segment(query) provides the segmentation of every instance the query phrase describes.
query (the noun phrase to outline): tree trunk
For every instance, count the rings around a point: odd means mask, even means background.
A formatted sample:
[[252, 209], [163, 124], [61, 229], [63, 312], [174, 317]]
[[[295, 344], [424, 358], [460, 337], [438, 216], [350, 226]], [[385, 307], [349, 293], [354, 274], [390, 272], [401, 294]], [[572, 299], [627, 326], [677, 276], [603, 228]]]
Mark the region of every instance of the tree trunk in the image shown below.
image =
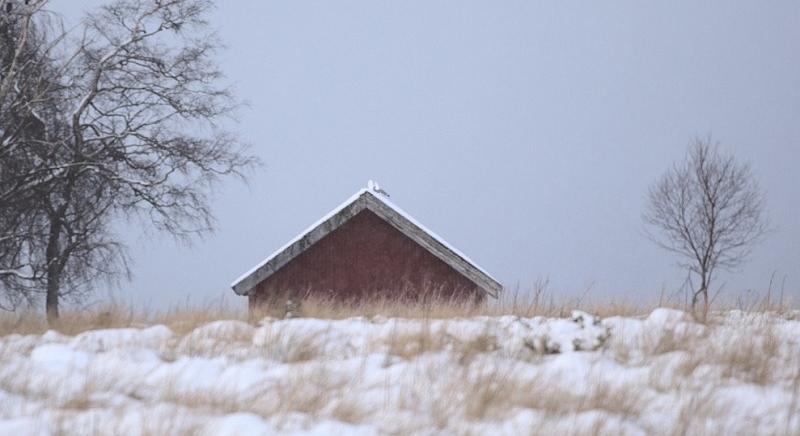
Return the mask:
[[62, 269], [59, 257], [59, 239], [61, 230], [59, 222], [56, 218], [51, 224], [46, 251], [47, 270], [46, 283], [46, 314], [48, 323], [52, 324], [58, 320], [59, 316], [59, 295]]
[[[701, 285], [699, 289], [693, 293], [692, 304], [691, 308], [693, 316], [698, 320], [704, 322], [706, 321], [709, 306], [708, 295], [708, 284], [709, 280], [707, 277], [706, 273], [701, 273]], [[698, 314], [698, 304], [701, 296], [703, 300], [703, 306], [700, 312]]]
[[709, 310], [708, 288], [706, 286], [703, 290], [703, 315], [702, 319], [704, 323], [707, 319], [707, 317]]
[[55, 272], [55, 273], [48, 271], [47, 282], [46, 305], [46, 312], [48, 324], [51, 325], [57, 321], [59, 317], [59, 301], [60, 279], [60, 272]]

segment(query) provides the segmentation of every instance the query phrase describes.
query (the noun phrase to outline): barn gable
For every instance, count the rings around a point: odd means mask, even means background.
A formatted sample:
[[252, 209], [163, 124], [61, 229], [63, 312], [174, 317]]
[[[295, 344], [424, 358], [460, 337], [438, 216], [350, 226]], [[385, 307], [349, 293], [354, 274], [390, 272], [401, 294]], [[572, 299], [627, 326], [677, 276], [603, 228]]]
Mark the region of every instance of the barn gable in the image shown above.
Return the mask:
[[260, 283], [329, 234], [363, 211], [368, 210], [376, 215], [462, 275], [490, 296], [497, 297], [502, 287], [497, 281], [463, 254], [448, 244], [441, 238], [427, 229], [393, 203], [384, 195], [370, 188], [361, 190], [310, 227], [239, 278], [231, 286], [238, 295], [248, 295]]

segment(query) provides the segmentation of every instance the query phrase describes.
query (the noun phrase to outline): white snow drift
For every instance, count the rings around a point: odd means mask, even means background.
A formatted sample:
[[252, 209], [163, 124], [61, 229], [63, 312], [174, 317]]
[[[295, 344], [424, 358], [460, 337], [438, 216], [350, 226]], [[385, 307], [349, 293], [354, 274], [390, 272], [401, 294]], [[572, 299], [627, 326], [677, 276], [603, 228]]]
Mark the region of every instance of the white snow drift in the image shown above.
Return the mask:
[[334, 321], [315, 319], [265, 319], [255, 326], [239, 321], [218, 321], [197, 328], [183, 336], [162, 325], [139, 329], [94, 330], [70, 337], [52, 331], [42, 335], [11, 335], [0, 338], [0, 434], [26, 435], [53, 434], [206, 434], [210, 435], [271, 434], [751, 434], [800, 434], [800, 323], [791, 316], [732, 312], [716, 315], [708, 325], [698, 324], [681, 311], [658, 309], [645, 318], [597, 318], [576, 310], [570, 319], [502, 317], [436, 320], [354, 318]]

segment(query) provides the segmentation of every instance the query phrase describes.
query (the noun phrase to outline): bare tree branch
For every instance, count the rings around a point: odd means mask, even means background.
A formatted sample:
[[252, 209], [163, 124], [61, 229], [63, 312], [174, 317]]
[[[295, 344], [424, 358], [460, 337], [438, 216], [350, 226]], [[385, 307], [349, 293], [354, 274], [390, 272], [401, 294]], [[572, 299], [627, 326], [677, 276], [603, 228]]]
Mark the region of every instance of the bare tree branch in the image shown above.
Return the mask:
[[[86, 294], [97, 280], [128, 274], [126, 251], [110, 230], [113, 220], [135, 217], [184, 241], [214, 229], [214, 217], [208, 205], [208, 193], [225, 176], [243, 177], [257, 162], [236, 137], [219, 126], [239, 105], [229, 88], [219, 85], [223, 75], [213, 59], [221, 45], [205, 18], [214, 4], [209, 0], [112, 1], [86, 16], [76, 31], [78, 38], [64, 37], [63, 26], [46, 26], [42, 19], [46, 0], [38, 0], [35, 7], [2, 25], [3, 34], [9, 35], [2, 46], [14, 48], [3, 59], [2, 84], [0, 101], [13, 115], [0, 120], [0, 239], [0, 283], [5, 283], [6, 294], [15, 289], [17, 303], [37, 292], [45, 294], [48, 316], [57, 318], [59, 297]], [[22, 210], [27, 212], [20, 218], [13, 214]]]

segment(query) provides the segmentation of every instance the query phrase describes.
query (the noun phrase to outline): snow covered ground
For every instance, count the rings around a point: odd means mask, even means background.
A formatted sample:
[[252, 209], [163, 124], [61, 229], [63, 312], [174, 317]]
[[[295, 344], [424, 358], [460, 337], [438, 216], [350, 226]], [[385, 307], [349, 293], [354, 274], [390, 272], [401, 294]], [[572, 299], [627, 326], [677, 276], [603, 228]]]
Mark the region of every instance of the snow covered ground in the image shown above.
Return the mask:
[[800, 434], [800, 315], [732, 312], [715, 314], [707, 325], [695, 323], [684, 312], [658, 308], [644, 318], [596, 318], [576, 311], [571, 319], [502, 317], [483, 317], [424, 321], [380, 318], [262, 320], [257, 326], [238, 321], [216, 321], [180, 335], [161, 325], [138, 329], [93, 330], [70, 337], [51, 331], [41, 335], [11, 335], [0, 338], [0, 435], [180, 434], [225, 435], [262, 434], [658, 434]]

